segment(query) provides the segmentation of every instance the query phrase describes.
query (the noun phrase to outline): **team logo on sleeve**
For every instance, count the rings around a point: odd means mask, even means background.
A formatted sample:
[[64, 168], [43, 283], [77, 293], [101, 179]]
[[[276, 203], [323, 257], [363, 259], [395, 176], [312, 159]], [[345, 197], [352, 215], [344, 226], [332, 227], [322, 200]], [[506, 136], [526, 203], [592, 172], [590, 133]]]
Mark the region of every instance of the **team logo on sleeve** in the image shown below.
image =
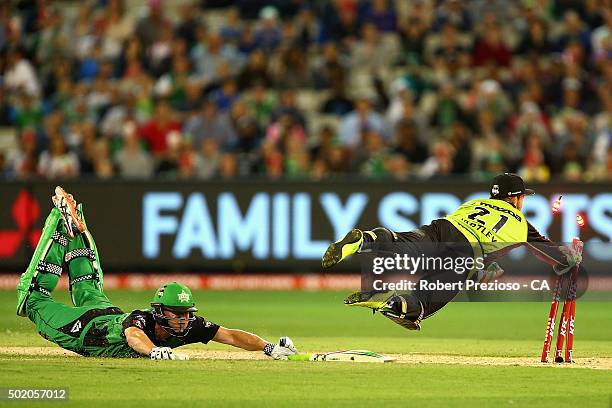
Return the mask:
[[146, 324], [145, 320], [143, 316], [137, 316], [133, 318], [132, 323], [134, 326], [139, 328], [142, 330], [144, 330]]
[[179, 302], [184, 303], [182, 302], [188, 303], [190, 299], [190, 295], [183, 290], [178, 294], [178, 298]]
[[77, 320], [72, 327], [70, 331], [72, 333], [76, 333], [80, 331], [82, 327], [81, 321], [79, 320]]

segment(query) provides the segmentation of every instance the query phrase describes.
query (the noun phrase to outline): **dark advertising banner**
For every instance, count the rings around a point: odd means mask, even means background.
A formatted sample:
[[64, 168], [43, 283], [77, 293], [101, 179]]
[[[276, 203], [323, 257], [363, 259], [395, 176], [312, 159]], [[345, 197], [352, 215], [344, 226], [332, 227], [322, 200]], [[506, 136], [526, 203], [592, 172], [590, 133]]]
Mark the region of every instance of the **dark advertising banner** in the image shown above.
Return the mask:
[[[463, 182], [430, 182], [424, 183], [359, 181], [355, 182], [278, 182], [236, 181], [200, 183], [70, 182], [63, 185], [84, 205], [86, 220], [100, 250], [103, 266], [108, 271], [209, 271], [316, 272], [321, 270], [320, 258], [330, 241], [338, 239], [355, 225], [365, 229], [382, 226], [399, 231], [410, 230], [452, 211], [465, 200], [488, 197], [488, 185]], [[570, 242], [574, 236], [581, 236], [594, 259], [608, 261], [612, 256], [605, 246], [592, 245], [612, 237], [612, 186], [608, 184], [552, 184], [534, 185], [538, 195], [525, 198], [524, 211], [530, 221], [544, 234], [556, 241]], [[33, 182], [29, 183], [3, 183], [0, 187], [0, 271], [19, 272], [25, 268], [46, 216], [52, 207], [51, 200], [54, 184]], [[553, 216], [550, 204], [563, 193], [562, 212]], [[359, 263], [354, 260], [333, 270], [359, 271]], [[576, 222], [576, 214], [583, 214], [587, 224], [581, 231]]]

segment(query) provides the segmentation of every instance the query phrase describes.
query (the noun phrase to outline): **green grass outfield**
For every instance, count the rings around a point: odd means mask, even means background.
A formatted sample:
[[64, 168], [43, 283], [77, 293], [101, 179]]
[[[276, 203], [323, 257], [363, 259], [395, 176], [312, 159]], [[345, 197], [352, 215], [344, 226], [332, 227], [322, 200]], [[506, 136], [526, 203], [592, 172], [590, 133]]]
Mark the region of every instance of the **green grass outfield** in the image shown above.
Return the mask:
[[[0, 292], [0, 311], [3, 317], [0, 323], [0, 387], [69, 387], [70, 402], [56, 403], [52, 406], [140, 406], [253, 406], [344, 406], [365, 404], [371, 406], [389, 403], [418, 407], [489, 406], [552, 406], [612, 406], [612, 370], [553, 365], [529, 366], [425, 363], [377, 364], [218, 360], [165, 361], [155, 362], [146, 359], [120, 360], [31, 355], [11, 356], [1, 347], [42, 346], [57, 347], [37, 335], [30, 321], [14, 315], [15, 292]], [[220, 325], [252, 331], [274, 342], [281, 335], [291, 336], [300, 350], [306, 352], [354, 348], [368, 349], [382, 353], [415, 354], [447, 355], [482, 357], [529, 357], [538, 362], [549, 303], [453, 303], [425, 322], [421, 332], [408, 332], [380, 316], [374, 316], [367, 310], [342, 306], [343, 292], [195, 292], [195, 298], [202, 315]], [[576, 314], [575, 358], [580, 361], [612, 356], [612, 303], [578, 302]], [[109, 298], [126, 311], [147, 306], [153, 292], [108, 291]], [[225, 350], [229, 347], [212, 343], [188, 348]], [[59, 292], [56, 298], [68, 302], [67, 293]], [[33, 406], [12, 402], [10, 406]]]

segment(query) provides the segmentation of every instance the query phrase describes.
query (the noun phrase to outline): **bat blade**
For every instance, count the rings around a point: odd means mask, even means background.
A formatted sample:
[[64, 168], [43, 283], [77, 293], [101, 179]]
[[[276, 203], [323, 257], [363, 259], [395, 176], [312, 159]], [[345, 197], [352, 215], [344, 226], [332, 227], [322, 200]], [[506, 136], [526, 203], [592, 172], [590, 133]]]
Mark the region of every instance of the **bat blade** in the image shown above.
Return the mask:
[[298, 361], [336, 362], [359, 362], [382, 363], [391, 362], [395, 361], [395, 358], [366, 350], [340, 350], [342, 351], [327, 352], [321, 353], [292, 355], [288, 357], [289, 360]]

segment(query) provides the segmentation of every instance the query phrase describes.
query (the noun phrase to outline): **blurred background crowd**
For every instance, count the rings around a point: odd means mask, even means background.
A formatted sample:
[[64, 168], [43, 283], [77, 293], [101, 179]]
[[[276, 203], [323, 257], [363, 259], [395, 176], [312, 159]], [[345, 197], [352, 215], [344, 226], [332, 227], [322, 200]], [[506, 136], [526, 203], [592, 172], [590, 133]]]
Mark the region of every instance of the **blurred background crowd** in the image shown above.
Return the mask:
[[222, 179], [245, 177], [324, 179], [349, 175], [373, 178], [431, 178], [457, 175], [483, 180], [502, 171], [515, 171], [530, 181], [564, 180], [589, 181], [612, 180], [612, 0], [277, 0], [140, 1], [132, 0], [66, 1], [26, 0], [0, 2], [0, 169], [3, 179], [55, 178]]

